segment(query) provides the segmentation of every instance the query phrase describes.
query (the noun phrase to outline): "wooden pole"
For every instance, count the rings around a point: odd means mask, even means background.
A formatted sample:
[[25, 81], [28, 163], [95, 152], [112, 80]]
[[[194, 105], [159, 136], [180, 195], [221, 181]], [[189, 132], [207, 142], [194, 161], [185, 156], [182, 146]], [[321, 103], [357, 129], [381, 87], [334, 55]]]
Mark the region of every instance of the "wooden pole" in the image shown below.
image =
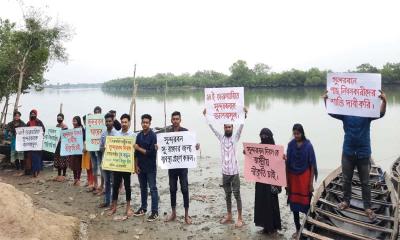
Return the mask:
[[166, 132], [167, 121], [166, 118], [167, 120], [166, 105], [167, 89], [167, 77], [165, 81], [164, 97], [164, 132]]
[[5, 110], [3, 122], [3, 130], [5, 126], [7, 122], [6, 123], [7, 119], [8, 110], [9, 102], [9, 96], [7, 96], [6, 99], [5, 106]]
[[133, 113], [133, 123], [134, 131], [136, 131], [136, 99], [138, 83], [137, 85], [136, 80], [136, 63], [134, 66], [133, 84], [133, 89], [132, 98], [130, 106], [130, 110], [129, 113], [131, 117]]
[[63, 103], [60, 103], [60, 108], [59, 113], [62, 113], [63, 111], [62, 112], [63, 108]]

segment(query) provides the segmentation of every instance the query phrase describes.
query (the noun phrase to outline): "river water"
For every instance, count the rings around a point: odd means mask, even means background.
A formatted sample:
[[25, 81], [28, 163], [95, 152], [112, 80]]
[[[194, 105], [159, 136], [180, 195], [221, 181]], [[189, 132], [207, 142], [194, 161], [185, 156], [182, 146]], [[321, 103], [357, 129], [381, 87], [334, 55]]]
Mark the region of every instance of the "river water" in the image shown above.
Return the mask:
[[[317, 162], [322, 176], [327, 174], [331, 170], [340, 165], [341, 150], [343, 139], [342, 123], [328, 116], [321, 98], [322, 88], [292, 88], [288, 89], [280, 88], [276, 89], [245, 89], [245, 105], [248, 106], [249, 112], [241, 138], [238, 151], [242, 149], [241, 142], [258, 142], [260, 129], [268, 126], [273, 132], [276, 143], [286, 146], [291, 138], [291, 129], [294, 123], [299, 123], [303, 124], [307, 136], [313, 143], [317, 157]], [[46, 126], [54, 126], [56, 122], [56, 116], [62, 103], [67, 125], [71, 126], [72, 117], [92, 112], [94, 107], [98, 105], [105, 111], [112, 109], [116, 110], [118, 116], [129, 111], [131, 92], [122, 92], [104, 91], [100, 89], [46, 89], [39, 92], [33, 91], [22, 96], [21, 105], [22, 119], [27, 120], [30, 109], [34, 108], [38, 110], [40, 118]], [[182, 125], [196, 132], [198, 141], [201, 145], [201, 155], [210, 157], [214, 161], [218, 161], [219, 149], [216, 138], [212, 133], [203, 117], [202, 112], [204, 105], [204, 90], [169, 90], [167, 97], [167, 123], [172, 112], [178, 109], [182, 114]], [[400, 130], [398, 126], [400, 117], [400, 87], [389, 87], [386, 92], [388, 99], [387, 113], [385, 117], [372, 123], [371, 130], [371, 137], [373, 156], [376, 163], [381, 165], [385, 169], [389, 169], [390, 165], [400, 154]], [[152, 126], [164, 127], [164, 92], [153, 90], [140, 90], [138, 94], [137, 105], [138, 120], [136, 128], [140, 128], [140, 114], [148, 113], [153, 116]], [[224, 126], [216, 126], [222, 131]], [[242, 160], [242, 155], [238, 154]]]

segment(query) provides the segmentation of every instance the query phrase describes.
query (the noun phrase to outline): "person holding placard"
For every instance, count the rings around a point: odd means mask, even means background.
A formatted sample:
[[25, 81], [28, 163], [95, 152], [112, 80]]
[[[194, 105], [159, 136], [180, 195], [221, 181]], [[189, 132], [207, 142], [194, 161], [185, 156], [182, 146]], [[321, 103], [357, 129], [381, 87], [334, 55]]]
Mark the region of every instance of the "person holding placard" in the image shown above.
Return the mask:
[[[116, 211], [120, 185], [121, 185], [122, 181], [124, 182], [126, 198], [127, 205], [126, 206], [126, 217], [128, 218], [132, 216], [133, 212], [131, 208], [131, 172], [126, 172], [112, 171], [113, 179], [112, 203], [109, 215], [113, 215]], [[130, 122], [131, 118], [129, 114], [123, 114], [120, 119], [121, 121], [121, 130], [115, 134], [118, 136], [135, 136], [135, 133], [129, 130], [130, 126]]]
[[[279, 205], [279, 200], [278, 195], [282, 190], [280, 186], [276, 186], [259, 182], [256, 182], [255, 187], [255, 197], [254, 218], [254, 222], [256, 226], [263, 227], [263, 233], [270, 234], [276, 233], [278, 229], [281, 230], [281, 221]], [[263, 128], [260, 133], [261, 144], [266, 144], [275, 145], [273, 134], [271, 130], [267, 128]]]
[[[29, 151], [28, 154], [28, 159], [29, 159], [26, 163], [25, 171], [27, 171], [31, 170], [31, 172], [35, 178], [39, 175], [40, 172], [43, 168], [42, 155], [42, 151]], [[42, 121], [37, 118], [38, 113], [37, 110], [33, 109], [30, 113], [30, 119], [28, 123], [27, 122], [27, 126], [32, 127], [42, 127], [43, 131], [43, 133], [45, 132], [45, 128], [42, 122]]]
[[[241, 123], [235, 135], [233, 135], [233, 124], [224, 124], [224, 134], [219, 133], [210, 123], [209, 126], [220, 142], [222, 167], [222, 186], [225, 192], [227, 209], [227, 215], [219, 221], [222, 224], [228, 224], [233, 222], [232, 215], [232, 192], [236, 200], [238, 213], [238, 220], [234, 227], [241, 228], [244, 224], [242, 216], [242, 204], [240, 192], [240, 186], [239, 169], [238, 162], [236, 156], [236, 145], [240, 138], [242, 130], [244, 125]], [[247, 118], [247, 110], [248, 109], [244, 108], [245, 118]], [[202, 115], [206, 116], [206, 110], [205, 108]]]
[[[102, 157], [102, 153], [99, 149], [99, 151], [90, 151], [91, 163], [92, 167], [92, 171], [94, 182], [94, 188], [93, 186], [94, 193], [100, 196], [103, 192], [104, 182], [103, 176], [101, 174], [101, 165]], [[101, 107], [97, 106], [94, 109], [94, 114], [100, 114], [103, 112], [102, 111]], [[100, 185], [99, 187], [98, 178], [100, 175], [101, 181]]]
[[[78, 154], [80, 155], [71, 155], [69, 158], [70, 161], [69, 165], [70, 167], [73, 172], [74, 178], [74, 186], [80, 186], [80, 182], [82, 167], [82, 158], [83, 154]], [[75, 116], [72, 121], [74, 129], [75, 128], [80, 128], [82, 129], [83, 140], [85, 143], [85, 134], [83, 134], [85, 132], [80, 116]], [[84, 151], [86, 151], [85, 148]]]
[[[60, 156], [61, 143], [59, 140], [54, 156], [54, 167], [57, 169], [58, 173], [57, 177], [53, 180], [61, 182], [65, 181], [66, 175], [66, 171], [68, 164], [68, 156]], [[57, 116], [57, 123], [56, 127], [61, 128], [59, 129], [64, 130], [68, 129], [68, 127], [64, 122], [64, 115], [60, 112]]]
[[150, 222], [157, 220], [159, 218], [158, 211], [158, 193], [156, 180], [157, 168], [156, 162], [157, 150], [157, 139], [156, 134], [152, 131], [150, 127], [152, 119], [151, 115], [147, 114], [141, 115], [141, 121], [142, 131], [137, 135], [135, 147], [135, 155], [136, 159], [135, 163], [141, 190], [141, 207], [135, 212], [134, 216], [143, 216], [147, 211], [148, 185], [149, 186], [151, 195], [151, 214], [146, 220]]
[[318, 173], [315, 154], [312, 144], [306, 137], [303, 126], [300, 124], [295, 124], [292, 129], [294, 139], [289, 142], [287, 149], [286, 173], [287, 177], [287, 186], [286, 190], [288, 195], [288, 202], [293, 213], [296, 231], [293, 235], [293, 239], [297, 237], [301, 226], [299, 213], [301, 212], [307, 214], [310, 207], [310, 203], [313, 191], [314, 191], [313, 185], [314, 177], [317, 181]]
[[15, 164], [16, 170], [23, 170], [24, 168], [24, 152], [22, 151], [16, 151], [16, 130], [14, 129], [21, 127], [25, 127], [25, 122], [20, 119], [21, 115], [20, 111], [16, 111], [13, 115], [13, 121], [9, 122], [6, 126], [6, 132], [5, 136], [11, 138], [11, 146], [10, 161]]
[[[114, 128], [112, 115], [108, 112], [105, 116], [106, 131], [102, 132], [100, 147], [100, 150], [102, 154], [104, 154], [106, 141], [107, 136], [116, 136], [118, 135], [118, 131]], [[112, 171], [106, 170], [102, 170], [102, 174], [104, 178], [104, 184], [105, 188], [104, 201], [103, 203], [99, 205], [99, 208], [105, 208], [110, 206], [111, 202], [111, 185]]]
[[[177, 186], [178, 178], [181, 186], [181, 190], [183, 197], [185, 212], [185, 224], [191, 224], [192, 220], [188, 213], [189, 209], [189, 197], [188, 174], [188, 168], [179, 168], [177, 169], [168, 169], [170, 192], [171, 205], [172, 211], [171, 215], [167, 217], [166, 222], [172, 221], [176, 221], [176, 204]], [[173, 132], [188, 131], [188, 129], [181, 127], [181, 112], [176, 111], [171, 114], [171, 121], [172, 125], [160, 130], [159, 132]], [[198, 143], [196, 146], [196, 150], [199, 150], [200, 146]]]
[[[344, 210], [350, 206], [351, 194], [351, 185], [355, 167], [357, 167], [361, 183], [363, 203], [366, 215], [372, 220], [376, 219], [376, 215], [371, 208], [371, 189], [369, 183], [371, 163], [371, 153], [370, 128], [371, 122], [385, 116], [387, 102], [385, 93], [381, 90], [379, 98], [380, 98], [382, 102], [380, 108], [380, 115], [378, 118], [374, 118], [334, 114], [329, 114], [330, 116], [343, 122], [344, 135], [344, 139], [342, 153], [342, 157], [343, 189], [344, 195], [343, 202], [339, 203], [338, 208]], [[323, 96], [325, 104], [328, 98], [328, 92], [327, 90]]]
[[[85, 188], [86, 186], [88, 190], [86, 191], [91, 192], [92, 192], [97, 189], [94, 188], [94, 178], [91, 157], [91, 152], [87, 151], [83, 151], [82, 156], [82, 162], [81, 169], [86, 169], [87, 181], [85, 185]], [[87, 115], [83, 115], [82, 117], [83, 123], [85, 130], [87, 129], [86, 119]], [[85, 149], [87, 149], [86, 143], [88, 143], [85, 140]], [[81, 133], [86, 137], [86, 132]]]

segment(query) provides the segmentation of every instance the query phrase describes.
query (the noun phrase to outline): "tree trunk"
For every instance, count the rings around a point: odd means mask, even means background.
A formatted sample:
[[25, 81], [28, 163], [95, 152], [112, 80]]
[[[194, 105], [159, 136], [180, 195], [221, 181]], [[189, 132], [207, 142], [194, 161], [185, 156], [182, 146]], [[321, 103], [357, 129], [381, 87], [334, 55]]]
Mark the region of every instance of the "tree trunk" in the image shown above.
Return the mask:
[[18, 89], [16, 98], [14, 106], [14, 112], [17, 111], [18, 111], [19, 102], [20, 96], [22, 92], [22, 86], [24, 74], [24, 71], [22, 70], [20, 70], [19, 77], [18, 85]]
[[[2, 130], [4, 130], [5, 126], [7, 122], [6, 123], [7, 119], [8, 108], [9, 100], [9, 96], [7, 96], [6, 99], [3, 109], [0, 121], [1, 129]], [[4, 124], [1, 124], [2, 123]]]

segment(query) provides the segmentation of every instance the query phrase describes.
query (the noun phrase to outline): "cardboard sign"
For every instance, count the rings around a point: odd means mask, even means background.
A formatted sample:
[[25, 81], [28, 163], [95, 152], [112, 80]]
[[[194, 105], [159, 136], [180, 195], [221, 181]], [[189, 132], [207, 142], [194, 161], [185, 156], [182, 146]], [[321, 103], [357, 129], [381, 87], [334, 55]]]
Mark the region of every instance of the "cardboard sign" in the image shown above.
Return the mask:
[[47, 127], [44, 135], [43, 146], [43, 150], [48, 152], [55, 153], [56, 149], [60, 139], [61, 133], [61, 129], [57, 127], [49, 127], [48, 129]]
[[159, 147], [157, 155], [158, 161], [158, 165], [163, 169], [191, 168], [195, 168], [197, 166], [196, 147], [196, 137], [194, 133], [187, 131], [182, 131], [178, 132], [161, 133], [157, 134], [157, 142]]
[[286, 167], [285, 162], [283, 158], [284, 152], [284, 147], [279, 145], [260, 144], [248, 143], [243, 143], [244, 148], [245, 152], [245, 167], [244, 171], [245, 179], [248, 181], [264, 183], [284, 187], [286, 187], [287, 183], [286, 178]]
[[379, 98], [381, 86], [381, 74], [363, 73], [328, 73], [327, 78], [327, 82], [328, 98], [326, 102], [326, 105], [328, 113], [364, 117], [369, 117], [376, 118], [380, 116], [380, 109], [381, 101]]
[[105, 170], [124, 172], [135, 172], [134, 146], [135, 142], [135, 137], [129, 136], [107, 136], [106, 139], [105, 151], [103, 156], [102, 165], [102, 169]]
[[16, 131], [16, 150], [19, 151], [40, 151], [42, 150], [43, 138], [43, 128], [41, 127], [20, 127], [15, 129]]
[[244, 106], [244, 87], [237, 87], [235, 88], [205, 88], [205, 106], [207, 110], [206, 118], [210, 123], [229, 124], [243, 124], [245, 119]]
[[60, 156], [78, 155], [82, 155], [83, 151], [83, 135], [82, 128], [73, 128], [75, 129], [61, 130], [61, 143]]
[[86, 120], [86, 150], [89, 151], [99, 151], [100, 149], [100, 145], [102, 132], [106, 130], [104, 115], [100, 114], [90, 114], [92, 115], [87, 115]]

